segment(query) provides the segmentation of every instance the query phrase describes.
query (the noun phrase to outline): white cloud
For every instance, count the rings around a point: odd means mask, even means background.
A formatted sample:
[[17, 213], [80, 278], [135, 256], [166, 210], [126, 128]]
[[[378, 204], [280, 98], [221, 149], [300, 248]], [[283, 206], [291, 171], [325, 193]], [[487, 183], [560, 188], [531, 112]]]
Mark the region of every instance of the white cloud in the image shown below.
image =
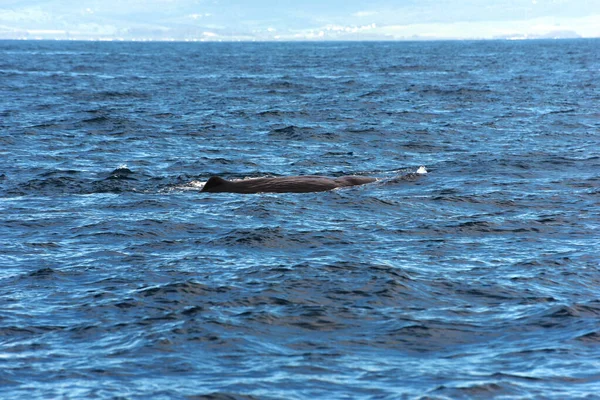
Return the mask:
[[376, 11], [360, 11], [352, 14], [352, 16], [357, 17], [368, 17], [373, 16], [378, 14], [378, 12]]
[[414, 36], [448, 39], [463, 38], [488, 39], [503, 37], [535, 37], [550, 35], [554, 32], [572, 32], [584, 37], [600, 37], [600, 15], [581, 18], [567, 18], [561, 19], [553, 17], [539, 18], [526, 20], [504, 21], [485, 21], [438, 24], [431, 23], [427, 24], [391, 25], [378, 28], [377, 32], [395, 39], [405, 39]]
[[188, 19], [189, 18], [196, 20], [209, 17], [213, 15], [209, 13], [194, 13], [196, 14], [192, 14], [188, 15]]
[[353, 25], [355, 26], [328, 25], [321, 29], [327, 30], [325, 31], [342, 32], [355, 32], [353, 33], [360, 32], [374, 29], [378, 26], [374, 23], [372, 24], [359, 26]]
[[24, 8], [15, 10], [5, 9], [0, 9], [0, 21], [8, 22], [27, 23], [35, 23], [51, 21], [55, 18], [52, 14], [45, 11], [40, 7], [28, 7]]
[[113, 25], [108, 24], [88, 23], [83, 23], [72, 27], [69, 31], [70, 34], [90, 35], [91, 36], [98, 35], [103, 37], [116, 35], [120, 33], [118, 28]]

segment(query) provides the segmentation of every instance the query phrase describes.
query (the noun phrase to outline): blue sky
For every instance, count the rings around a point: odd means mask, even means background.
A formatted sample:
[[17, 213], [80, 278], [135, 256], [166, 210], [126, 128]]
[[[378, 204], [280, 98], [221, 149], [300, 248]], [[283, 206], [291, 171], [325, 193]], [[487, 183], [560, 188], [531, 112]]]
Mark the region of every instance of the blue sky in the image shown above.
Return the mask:
[[277, 0], [273, 1], [259, 0], [248, 1], [232, 0], [0, 0], [0, 38], [49, 38], [156, 40], [371, 40], [501, 38], [571, 37], [600, 37], [600, 0], [372, 0], [368, 1], [346, 0]]

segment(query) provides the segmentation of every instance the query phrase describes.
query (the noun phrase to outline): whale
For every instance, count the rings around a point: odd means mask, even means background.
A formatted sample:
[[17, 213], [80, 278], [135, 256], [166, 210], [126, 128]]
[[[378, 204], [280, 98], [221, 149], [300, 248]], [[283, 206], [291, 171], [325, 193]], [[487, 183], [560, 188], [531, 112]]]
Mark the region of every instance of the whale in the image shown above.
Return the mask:
[[215, 175], [207, 180], [200, 192], [221, 192], [247, 194], [264, 193], [304, 193], [328, 191], [339, 188], [368, 184], [377, 181], [377, 178], [361, 176], [350, 176], [332, 177], [313, 175], [308, 175], [304, 176], [272, 177], [241, 179], [243, 180], [227, 180]]
[[[218, 176], [213, 176], [207, 180], [202, 187], [201, 192], [217, 192], [246, 194], [265, 193], [299, 193], [322, 192], [347, 187], [363, 185], [382, 180], [379, 178], [353, 175], [337, 177], [332, 177], [316, 175], [305, 175], [303, 176], [269, 177], [228, 180]], [[427, 174], [428, 172], [424, 165], [418, 168], [418, 170], [401, 176], [402, 180], [411, 180], [421, 175]]]

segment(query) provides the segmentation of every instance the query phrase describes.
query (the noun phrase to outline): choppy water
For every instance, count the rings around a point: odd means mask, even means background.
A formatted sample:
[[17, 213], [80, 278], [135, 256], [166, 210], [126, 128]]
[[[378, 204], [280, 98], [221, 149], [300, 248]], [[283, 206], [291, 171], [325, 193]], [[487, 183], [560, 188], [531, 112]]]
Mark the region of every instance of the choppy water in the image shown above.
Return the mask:
[[[0, 42], [0, 381], [4, 398], [383, 399], [408, 398], [600, 398], [600, 40], [492, 42], [235, 44]], [[273, 175], [321, 174], [325, 175], [362, 174], [383, 178], [383, 182], [325, 193], [236, 195], [200, 193], [195, 183], [217, 174], [228, 178]], [[431, 171], [424, 177], [405, 176], [423, 164]]]

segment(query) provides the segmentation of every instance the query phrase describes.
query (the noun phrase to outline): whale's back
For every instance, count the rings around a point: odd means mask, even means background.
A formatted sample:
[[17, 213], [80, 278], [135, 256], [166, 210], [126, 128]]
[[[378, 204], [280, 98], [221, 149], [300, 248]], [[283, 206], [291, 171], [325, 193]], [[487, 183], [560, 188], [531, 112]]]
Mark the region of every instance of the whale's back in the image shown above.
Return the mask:
[[204, 192], [211, 192], [252, 193], [301, 193], [327, 191], [341, 187], [360, 185], [376, 181], [376, 178], [363, 177], [357, 176], [346, 176], [337, 178], [309, 175], [307, 176], [273, 177], [271, 178], [254, 178], [229, 181], [216, 176], [212, 177], [207, 181], [202, 190]]

